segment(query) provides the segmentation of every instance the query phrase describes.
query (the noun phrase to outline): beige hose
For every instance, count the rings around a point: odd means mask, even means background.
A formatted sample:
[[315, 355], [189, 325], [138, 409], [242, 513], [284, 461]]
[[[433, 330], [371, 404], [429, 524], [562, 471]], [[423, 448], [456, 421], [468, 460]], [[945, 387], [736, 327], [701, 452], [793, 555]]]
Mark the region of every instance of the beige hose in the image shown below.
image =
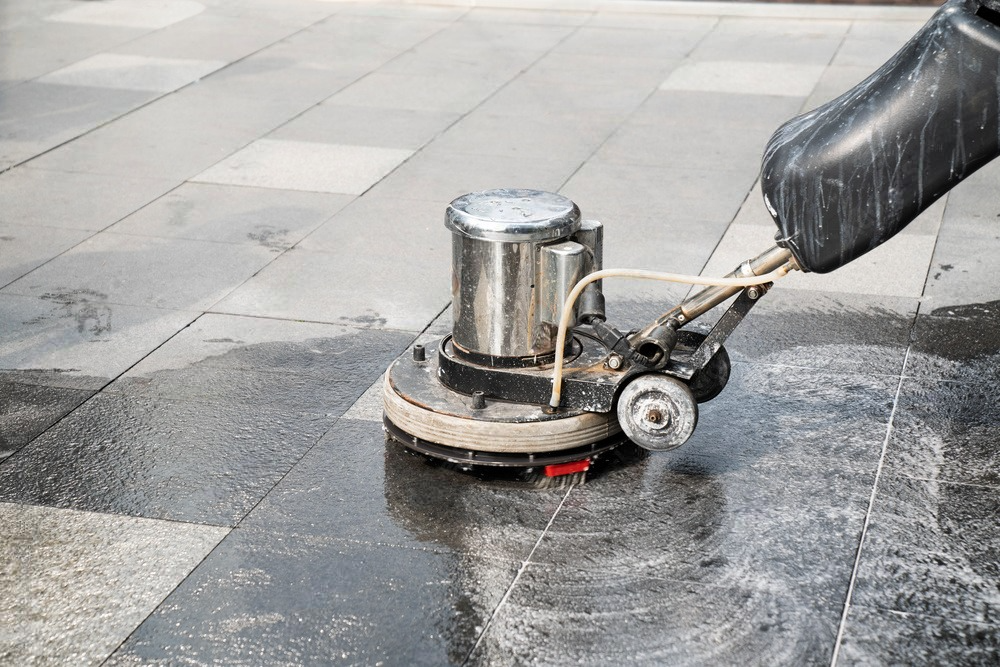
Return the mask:
[[605, 269], [588, 274], [575, 285], [566, 298], [558, 328], [553, 375], [553, 387], [549, 405], [554, 408], [560, 405], [563, 373], [565, 342], [575, 303], [580, 294], [590, 283], [607, 278], [628, 278], [654, 280], [704, 286], [735, 287], [748, 287], [773, 282], [787, 274], [790, 269], [785, 265], [773, 271], [759, 276], [739, 278], [711, 278], [646, 270], [626, 269]]

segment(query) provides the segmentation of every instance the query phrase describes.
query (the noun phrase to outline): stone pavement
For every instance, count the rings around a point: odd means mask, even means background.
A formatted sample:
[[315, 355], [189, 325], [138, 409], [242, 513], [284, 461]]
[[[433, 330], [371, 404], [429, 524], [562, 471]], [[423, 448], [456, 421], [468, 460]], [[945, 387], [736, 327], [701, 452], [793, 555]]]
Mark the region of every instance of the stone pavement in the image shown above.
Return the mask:
[[[443, 207], [464, 192], [504, 186], [559, 190], [607, 225], [606, 265], [718, 274], [769, 246], [774, 230], [755, 184], [762, 147], [779, 123], [844, 91], [878, 66], [925, 21], [932, 9], [613, 1], [357, 4], [311, 0], [12, 0], [0, 5], [0, 586], [0, 663], [13, 665], [290, 664], [984, 664], [1000, 657], [1000, 476], [999, 272], [1000, 163], [981, 170], [884, 247], [835, 274], [791, 276], [772, 291], [730, 342], [734, 378], [720, 397], [704, 407], [696, 436], [681, 449], [628, 462], [580, 485], [542, 490], [472, 477], [428, 464], [383, 441], [377, 385], [384, 368], [416, 339], [448, 330], [451, 254]], [[678, 287], [609, 281], [610, 319], [639, 325], [684, 296]]]

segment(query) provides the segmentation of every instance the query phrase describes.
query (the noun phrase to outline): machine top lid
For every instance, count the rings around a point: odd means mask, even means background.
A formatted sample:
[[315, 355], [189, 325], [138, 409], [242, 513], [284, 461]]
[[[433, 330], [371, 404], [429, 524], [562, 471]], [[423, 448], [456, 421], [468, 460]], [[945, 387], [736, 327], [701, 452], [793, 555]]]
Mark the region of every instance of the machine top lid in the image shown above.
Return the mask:
[[573, 201], [559, 194], [527, 189], [508, 189], [504, 188], [470, 193], [456, 199], [447, 207], [445, 225], [450, 230], [472, 238], [504, 242], [530, 242], [557, 239], [570, 235], [579, 229], [581, 214], [579, 209]]

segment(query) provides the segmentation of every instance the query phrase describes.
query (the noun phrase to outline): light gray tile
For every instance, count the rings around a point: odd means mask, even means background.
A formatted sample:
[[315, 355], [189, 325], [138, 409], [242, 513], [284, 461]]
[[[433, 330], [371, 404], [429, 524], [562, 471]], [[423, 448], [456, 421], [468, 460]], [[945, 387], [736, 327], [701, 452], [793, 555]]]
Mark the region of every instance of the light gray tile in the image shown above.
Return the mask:
[[842, 42], [842, 34], [815, 33], [811, 34], [771, 32], [767, 31], [758, 32], [748, 31], [733, 32], [722, 30], [721, 27], [701, 41], [691, 54], [692, 59], [700, 61], [721, 60], [725, 61], [742, 60], [757, 62], [769, 62], [826, 65], [834, 55]]
[[43, 263], [72, 247], [90, 235], [90, 231], [71, 230], [47, 227], [7, 224], [0, 222], [0, 287], [5, 285], [19, 278]]
[[801, 64], [721, 60], [717, 61], [688, 61], [673, 71], [661, 85], [662, 90], [688, 90], [770, 95], [781, 95], [804, 98], [811, 93], [824, 70], [824, 66]]
[[460, 114], [448, 112], [351, 106], [335, 104], [319, 104], [271, 133], [268, 138], [272, 139], [397, 148], [416, 150], [422, 147], [460, 118]]
[[29, 80], [56, 70], [67, 64], [116, 47], [143, 35], [146, 31], [142, 29], [104, 26], [34, 21], [16, 26], [3, 21], [0, 16], [0, 79], [14, 79]]
[[155, 57], [112, 53], [102, 53], [55, 71], [41, 78], [40, 82], [54, 84], [145, 91], [170, 92], [199, 79], [225, 66], [227, 62], [219, 60], [203, 60]]
[[22, 167], [0, 174], [0, 223], [98, 231], [105, 228], [177, 186], [179, 181], [123, 176], [115, 176], [42, 170], [29, 167]]
[[205, 310], [257, 272], [273, 259], [275, 250], [265, 247], [176, 239], [165, 239], [104, 232], [93, 237], [4, 289], [2, 293], [54, 298], [64, 294], [87, 293], [93, 302], [190, 310]]
[[[387, 252], [397, 246], [408, 245], [413, 250], [406, 259], [408, 263], [424, 263], [435, 259], [447, 261], [443, 248], [448, 247], [451, 237], [444, 225], [445, 210], [450, 201], [434, 201], [397, 198], [393, 196], [379, 196], [374, 193], [370, 193], [356, 199], [300, 242], [297, 248], [325, 252], [335, 252], [350, 238], [367, 238], [373, 243], [367, 252], [376, 252], [379, 258], [391, 257]], [[378, 243], [384, 243], [385, 248], [379, 252]]]
[[210, 552], [229, 531], [216, 527], [5, 503], [0, 505], [0, 530], [5, 576], [0, 578], [0, 617], [14, 620], [0, 637], [0, 655], [9, 664], [100, 664]]
[[[920, 297], [923, 292], [924, 282], [935, 246], [936, 236], [903, 233], [844, 267], [827, 274], [809, 274], [794, 272], [779, 282], [778, 287], [782, 289], [797, 289], [890, 296]], [[726, 233], [705, 269], [704, 275], [721, 276], [730, 271], [741, 262], [754, 256], [774, 245], [775, 229], [762, 225], [732, 225]]]
[[662, 81], [668, 72], [681, 61], [674, 59], [631, 57], [600, 53], [573, 53], [551, 52], [532, 65], [527, 74], [533, 82], [551, 81], [555, 84], [563, 83], [568, 80], [581, 82], [593, 86], [619, 86], [623, 84], [633, 85], [647, 90], [657, 87]]
[[436, 74], [396, 74], [377, 72], [367, 76], [333, 96], [328, 102], [332, 104], [460, 113], [466, 113], [477, 106], [506, 82], [507, 77], [487, 77], [471, 74], [461, 78]]
[[111, 231], [124, 234], [248, 244], [274, 249], [285, 249], [293, 245], [352, 200], [353, 196], [257, 188], [187, 183], [116, 224]]
[[116, 90], [111, 91], [85, 87], [54, 85], [30, 81], [0, 91], [0, 159], [6, 159], [12, 164], [22, 162], [81, 135], [150, 101], [156, 95], [148, 92]]
[[39, 298], [0, 294], [0, 307], [5, 316], [0, 319], [0, 368], [20, 370], [54, 370], [65, 377], [58, 381], [57, 386], [78, 386], [71, 381], [74, 377], [82, 379], [81, 388], [99, 389], [110, 379], [122, 373], [193, 320], [197, 313], [107, 304], [101, 294], [95, 294], [84, 288], [73, 288], [59, 292], [48, 293]]
[[413, 152], [406, 149], [263, 139], [255, 142], [192, 179], [202, 182], [331, 193], [361, 194], [411, 156]]
[[538, 11], [513, 7], [489, 7], [482, 6], [470, 8], [461, 18], [466, 22], [483, 22], [499, 24], [532, 25], [581, 25], [589, 21], [591, 17], [590, 12], [580, 11]]
[[803, 110], [811, 110], [836, 98], [849, 90], [867, 78], [872, 72], [871, 67], [839, 65], [827, 67], [816, 87], [803, 106]]
[[681, 30], [661, 30], [625, 29], [609, 27], [582, 27], [554, 48], [556, 52], [585, 54], [602, 53], [610, 53], [619, 56], [659, 59], [678, 59], [686, 56], [712, 27], [713, 22], [709, 20], [686, 26]]
[[[355, 326], [420, 331], [443, 309], [450, 299], [450, 263], [442, 256], [443, 261], [412, 264], [402, 259], [406, 253], [413, 252], [405, 238], [394, 242], [401, 248], [395, 253], [372, 254], [379, 241], [354, 238], [346, 238], [344, 243], [336, 252], [322, 253], [296, 249], [285, 254], [212, 309], [212, 312], [346, 324]], [[380, 262], [377, 270], [372, 270], [374, 257], [400, 257], [400, 259]]]
[[201, 13], [206, 8], [201, 3], [190, 0], [172, 0], [168, 4], [154, 0], [109, 0], [101, 3], [86, 3], [47, 17], [48, 21], [155, 29], [163, 28]]
[[654, 84], [641, 84], [628, 78], [611, 85], [589, 85], [585, 77], [573, 77], [556, 81], [542, 73], [536, 77], [530, 72], [510, 82], [484, 103], [475, 111], [499, 115], [524, 116], [557, 116], [565, 114], [595, 114], [613, 115], [623, 118], [630, 114], [656, 89]]
[[447, 203], [466, 193], [502, 187], [520, 187], [532, 189], [554, 191], [579, 167], [580, 162], [557, 155], [546, 158], [515, 158], [506, 156], [469, 153], [465, 154], [450, 153], [425, 149], [404, 164], [373, 188], [372, 193], [381, 197], [392, 196], [404, 199], [418, 199]]
[[466, 117], [450, 128], [432, 143], [433, 150], [452, 153], [498, 155], [520, 158], [548, 158], [556, 154], [565, 160], [582, 162], [607, 140], [618, 124], [616, 118], [591, 114], [567, 114], [547, 116], [528, 116], [522, 117], [476, 113]]
[[594, 28], [621, 28], [677, 32], [693, 32], [699, 34], [703, 34], [713, 29], [718, 24], [719, 20], [716, 16], [686, 16], [669, 13], [665, 14], [617, 11], [614, 5], [598, 6], [587, 26]]
[[203, 13], [177, 24], [147, 34], [116, 49], [117, 53], [163, 58], [175, 58], [232, 62], [242, 58], [293, 34], [296, 28], [274, 22], [247, 18], [221, 16], [216, 14]]

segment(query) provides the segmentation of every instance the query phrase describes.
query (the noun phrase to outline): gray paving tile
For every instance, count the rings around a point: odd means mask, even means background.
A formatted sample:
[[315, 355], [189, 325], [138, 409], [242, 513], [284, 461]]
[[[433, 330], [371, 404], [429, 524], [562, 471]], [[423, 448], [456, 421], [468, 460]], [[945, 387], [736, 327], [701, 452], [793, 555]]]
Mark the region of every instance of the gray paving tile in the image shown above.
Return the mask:
[[378, 65], [367, 55], [360, 56], [364, 62], [358, 63], [337, 57], [327, 60], [316, 57], [314, 61], [298, 53], [284, 54], [291, 49], [286, 40], [274, 46], [236, 62], [201, 81], [198, 87], [220, 101], [231, 105], [235, 102], [248, 109], [257, 104], [290, 109], [281, 120], [285, 121], [307, 110], [345, 87]]
[[734, 664], [757, 665], [819, 663], [829, 661], [840, 614], [801, 592], [780, 590], [755, 582], [736, 582], [718, 587], [668, 581], [631, 574], [608, 578], [571, 568], [531, 566], [525, 571], [470, 659], [470, 663], [486, 665], [547, 664]]
[[1000, 293], [1000, 281], [993, 270], [996, 242], [1000, 237], [1000, 226], [988, 217], [963, 219], [948, 218], [948, 210], [935, 246], [927, 275], [924, 290], [930, 309], [946, 312], [948, 308], [993, 302]]
[[[742, 171], [751, 182], [758, 172], [761, 155], [773, 129], [769, 126], [744, 127], [721, 127], [717, 124], [699, 121], [673, 123], [666, 129], [662, 124], [652, 125], [629, 122], [621, 127], [596, 153], [602, 161], [632, 166], [709, 170]], [[684, 165], [678, 165], [677, 155], [685, 155]]]
[[66, 294], [85, 294], [92, 304], [121, 304], [196, 311], [206, 310], [273, 260], [275, 249], [260, 246], [126, 235], [105, 232], [91, 238], [3, 289], [4, 294], [19, 294], [59, 300]]
[[754, 131], [773, 130], [800, 111], [801, 101], [797, 98], [779, 95], [745, 94], [736, 94], [728, 92], [693, 91], [679, 90], [656, 90], [629, 119], [630, 123], [646, 125], [661, 125], [679, 122], [686, 125], [697, 124], [702, 126], [702, 134], [710, 136], [719, 131], [720, 126], [727, 129], [732, 128], [752, 127]]
[[198, 175], [192, 180], [209, 183], [334, 193], [361, 194], [411, 156], [413, 152], [406, 149], [266, 139], [260, 139]]
[[999, 310], [997, 301], [976, 304], [941, 306], [933, 310], [929, 309], [925, 300], [911, 336], [913, 343], [905, 374], [921, 380], [958, 382], [983, 389], [996, 380], [995, 374], [991, 366], [1000, 352], [1000, 343], [996, 335]]
[[688, 16], [677, 13], [671, 13], [664, 15], [653, 12], [634, 11], [636, 7], [630, 7], [631, 11], [626, 12], [618, 9], [613, 5], [597, 6], [588, 24], [589, 27], [600, 28], [617, 28], [650, 30], [674, 32], [685, 32], [689, 31], [701, 34], [706, 33], [718, 25], [719, 18], [715, 16]]
[[90, 232], [85, 231], [23, 225], [8, 224], [0, 222], [0, 286], [7, 285], [90, 236]]
[[[923, 24], [908, 24], [885, 36], [872, 34], [870, 27], [856, 33], [853, 28], [850, 34], [846, 37], [836, 55], [830, 63], [835, 66], [853, 66], [864, 67], [873, 71], [891, 58]], [[856, 26], [862, 26], [867, 22], [856, 22]]]
[[432, 150], [452, 153], [467, 154], [501, 155], [516, 158], [546, 158], [557, 155], [566, 160], [582, 163], [610, 136], [618, 124], [617, 118], [592, 114], [588, 115], [564, 114], [542, 117], [515, 117], [480, 113], [467, 116], [448, 129], [433, 141]]
[[32, 163], [33, 167], [52, 170], [179, 180], [190, 178], [282, 124], [291, 116], [307, 108], [314, 102], [276, 98], [263, 99], [252, 105], [238, 97], [227, 97], [207, 88], [194, 86], [165, 97], [38, 158]]
[[816, 87], [804, 105], [802, 109], [811, 110], [836, 98], [864, 80], [873, 73], [873, 69], [867, 66], [847, 65], [834, 65], [826, 68]]
[[695, 22], [688, 22], [682, 29], [672, 30], [646, 30], [639, 28], [625, 28], [598, 26], [586, 26], [576, 31], [555, 48], [555, 52], [584, 54], [601, 53], [611, 53], [619, 56], [649, 58], [662, 60], [685, 58], [715, 23], [712, 19], [703, 19]]
[[590, 85], [585, 78], [575, 77], [558, 81], [551, 79], [543, 70], [537, 73], [531, 71], [510, 82], [483, 103], [477, 111], [498, 115], [515, 116], [545, 116], [567, 114], [596, 114], [611, 115], [624, 118], [633, 112], [655, 89], [655, 84], [638, 84], [628, 78], [609, 85]]
[[98, 4], [78, 5], [70, 9], [46, 17], [48, 21], [88, 24], [120, 26], [153, 29], [163, 28], [201, 13], [206, 8], [201, 3], [188, 0], [176, 0], [167, 5], [151, 0], [111, 0]]
[[[372, 271], [373, 246], [379, 239], [348, 238], [335, 252], [316, 252], [297, 249], [285, 254], [212, 308], [213, 312], [345, 324], [355, 326], [420, 331], [443, 309], [450, 299], [450, 263], [446, 261], [416, 264], [393, 261], [380, 264], [376, 273]], [[359, 276], [365, 276], [365, 281], [358, 281]]]
[[104, 229], [179, 185], [179, 181], [125, 176], [116, 176], [43, 170], [25, 166], [0, 174], [0, 223], [25, 226], [98, 231]]
[[124, 234], [257, 245], [277, 251], [291, 247], [352, 200], [352, 196], [194, 183], [186, 183], [116, 224], [111, 231]]
[[104, 660], [222, 539], [226, 530], [210, 527], [11, 504], [0, 504], [0, 544], [4, 545], [5, 576], [0, 581], [0, 616], [19, 621], [8, 625], [0, 642], [0, 658], [11, 664], [97, 664]]
[[[849, 23], [843, 22], [838, 30], [808, 32], [800, 29], [756, 25], [768, 22], [757, 19], [747, 19], [726, 17], [718, 28], [701, 40], [691, 54], [692, 59], [702, 61], [732, 61], [741, 59], [746, 61], [827, 65], [838, 49]], [[749, 24], [735, 29], [728, 29], [737, 20]]]
[[993, 191], [1000, 183], [1000, 162], [994, 161], [984, 166], [963, 181], [950, 192], [945, 216], [949, 223], [945, 228], [948, 234], [959, 235], [972, 231], [981, 232], [993, 231], [1000, 226], [1000, 211]]
[[[630, 57], [601, 53], [567, 53], [556, 51], [547, 54], [533, 64], [527, 74], [532, 82], [550, 81], [554, 84], [576, 81], [593, 86], [604, 86], [613, 87], [625, 83], [649, 90], [659, 85], [671, 69], [676, 66], [679, 60], [644, 57]], [[595, 95], [601, 94], [595, 91]]]
[[1000, 474], [997, 467], [1000, 457], [996, 449], [997, 436], [1000, 431], [1000, 418], [995, 399], [998, 381], [991, 368], [996, 359], [995, 355], [987, 359], [962, 365], [956, 375], [962, 376], [959, 382], [905, 378], [885, 459], [885, 470], [894, 474], [944, 482], [975, 484], [983, 486], [1000, 487]]
[[17, 373], [0, 371], [0, 461], [14, 453], [89, 398], [94, 392], [90, 390], [63, 388], [21, 383]]
[[[124, 44], [148, 32], [143, 29], [107, 26], [46, 22], [34, 20], [19, 23], [12, 20], [0, 22], [0, 80], [30, 80], [65, 66], [69, 62], [73, 62]], [[9, 11], [11, 3], [6, 3], [4, 11]], [[30, 3], [34, 6], [41, 7], [41, 3]]]
[[333, 104], [427, 111], [449, 112], [463, 114], [473, 109], [502, 86], [508, 78], [503, 76], [484, 77], [473, 73], [462, 77], [428, 74], [398, 74], [374, 72], [346, 88], [332, 97], [328, 102]]
[[244, 18], [267, 21], [296, 28], [305, 28], [334, 14], [340, 10], [338, 3], [316, 2], [312, 0], [289, 0], [276, 4], [270, 0], [211, 0], [211, 13], [232, 18]]
[[171, 92], [197, 80], [225, 66], [226, 62], [219, 60], [202, 60], [154, 57], [128, 54], [105, 53], [96, 55], [55, 71], [39, 79], [40, 83], [144, 91]]
[[805, 98], [810, 94], [825, 69], [824, 65], [729, 60], [693, 61], [686, 62], [673, 71], [661, 85], [663, 90], [685, 90], [750, 94], [777, 95]]
[[106, 665], [161, 665], [181, 659], [202, 662], [248, 661], [257, 665], [324, 664], [332, 660], [356, 664], [442, 665], [460, 663], [471, 649], [479, 631], [516, 573], [517, 564], [464, 555], [444, 554], [385, 546], [359, 545], [327, 538], [299, 538], [238, 528], [213, 553], [129, 639]]
[[580, 161], [558, 155], [547, 158], [526, 158], [470, 153], [463, 154], [424, 149], [375, 186], [370, 194], [378, 196], [441, 202], [445, 206], [454, 199], [466, 193], [502, 187], [518, 187], [555, 192], [580, 166]]
[[1000, 660], [1000, 627], [994, 624], [982, 624], [875, 609], [852, 605], [840, 648], [837, 664], [992, 664]]
[[508, 22], [493, 20], [468, 20], [464, 17], [454, 22], [428, 40], [427, 45], [445, 44], [456, 53], [479, 53], [489, 51], [515, 58], [527, 52], [538, 54], [548, 51], [577, 32], [573, 26], [556, 24], [519, 23], [514, 30]]
[[0, 136], [4, 139], [0, 154], [0, 159], [9, 164], [17, 164], [73, 139], [144, 104], [154, 98], [149, 92], [129, 91], [113, 91], [75, 86], [59, 86], [31, 81], [0, 91]]
[[289, 342], [279, 340], [241, 345], [222, 353], [227, 359], [131, 375], [97, 396], [5, 461], [0, 470], [0, 497], [10, 501], [233, 526], [254, 507], [402, 350], [410, 338], [399, 334], [355, 331], [343, 335]]
[[131, 366], [193, 320], [197, 313], [162, 310], [152, 308], [107, 304], [102, 296], [80, 288], [72, 288], [65, 291], [48, 293], [39, 298], [0, 294], [0, 301], [5, 315], [0, 324], [0, 368], [7, 369], [52, 371], [61, 378], [41, 380], [40, 384], [98, 389]]
[[357, 145], [414, 150], [421, 148], [461, 117], [457, 113], [369, 107], [357, 107], [334, 104], [321, 104], [298, 116], [269, 135], [269, 139], [318, 142], [330, 144]]
[[940, 617], [955, 621], [995, 623], [1000, 597], [996, 587], [1000, 538], [995, 519], [1000, 492], [994, 487], [981, 487], [930, 480], [916, 480], [886, 474], [881, 479], [874, 509], [863, 549], [853, 597], [853, 602], [866, 607]]
[[528, 556], [564, 495], [566, 490], [533, 488], [529, 485], [485, 481], [424, 460], [386, 438], [379, 422], [341, 420], [241, 525], [267, 533], [338, 539], [474, 556], [518, 564]]
[[496, 7], [480, 6], [473, 7], [461, 16], [462, 20], [466, 22], [506, 23], [518, 25], [563, 25], [572, 26], [581, 25], [590, 21], [591, 13], [583, 11], [558, 11], [555, 7], [549, 8], [545, 11], [538, 11], [513, 7]]
[[295, 28], [281, 23], [250, 18], [226, 17], [210, 13], [203, 13], [168, 27], [151, 32], [116, 49], [116, 53], [161, 58], [234, 62], [295, 33]]
[[[568, 182], [561, 191], [581, 206], [586, 215], [597, 217], [608, 223], [616, 220], [631, 221], [641, 233], [653, 232], [655, 226], [668, 226], [671, 230], [680, 232], [683, 226], [697, 220], [711, 227], [704, 231], [713, 247], [740, 208], [755, 177], [754, 172], [728, 171], [671, 165], [651, 166], [610, 162], [596, 158], [589, 160]], [[674, 248], [661, 248], [666, 257]], [[613, 243], [612, 233], [607, 233], [606, 242]]]
[[298, 248], [308, 250], [335, 253], [347, 243], [352, 243], [351, 237], [359, 237], [354, 244], [369, 242], [367, 247], [358, 246], [358, 250], [372, 257], [384, 258], [395, 256], [392, 247], [406, 248], [408, 265], [450, 265], [451, 234], [444, 226], [445, 211], [449, 202], [400, 199], [370, 193], [356, 199], [298, 244]]

